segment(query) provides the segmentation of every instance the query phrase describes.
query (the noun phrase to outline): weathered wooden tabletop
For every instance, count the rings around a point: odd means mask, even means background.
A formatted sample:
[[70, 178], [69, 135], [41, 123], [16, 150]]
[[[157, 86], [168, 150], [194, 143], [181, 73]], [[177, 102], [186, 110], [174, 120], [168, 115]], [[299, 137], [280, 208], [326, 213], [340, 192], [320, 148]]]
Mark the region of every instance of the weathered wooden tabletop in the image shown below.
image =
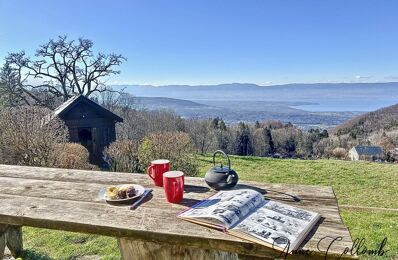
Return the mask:
[[[275, 257], [281, 253], [269, 248], [236, 238], [218, 231], [178, 219], [176, 215], [182, 210], [215, 193], [213, 190], [209, 190], [202, 178], [186, 178], [184, 201], [180, 204], [171, 204], [166, 202], [162, 188], [153, 187], [151, 179], [142, 174], [56, 169], [18, 166], [0, 165], [0, 224], [35, 227], [97, 234], [138, 241], [143, 241], [165, 245], [214, 250], [235, 253], [240, 256]], [[331, 187], [279, 184], [269, 184], [241, 181], [237, 188], [254, 188], [265, 193], [266, 197], [320, 213], [323, 217], [302, 245], [302, 250], [309, 250], [307, 255], [294, 255], [295, 258], [321, 258], [328, 249], [328, 257], [334, 256], [352, 257], [348, 254], [342, 253], [353, 245], [349, 232], [342, 222], [340, 217], [336, 198]], [[154, 188], [153, 197], [133, 211], [128, 207], [112, 206], [99, 199], [98, 194], [100, 189], [109, 185], [132, 183]], [[333, 242], [333, 237], [338, 239]]]

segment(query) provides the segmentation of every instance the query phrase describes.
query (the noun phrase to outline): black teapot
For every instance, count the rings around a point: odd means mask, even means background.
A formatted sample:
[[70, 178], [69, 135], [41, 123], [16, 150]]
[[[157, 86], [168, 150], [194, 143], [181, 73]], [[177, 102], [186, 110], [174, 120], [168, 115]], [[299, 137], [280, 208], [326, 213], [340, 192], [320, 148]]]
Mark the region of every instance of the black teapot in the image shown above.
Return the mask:
[[[206, 183], [212, 188], [216, 190], [220, 190], [227, 189], [234, 187], [237, 183], [238, 181], [238, 177], [237, 173], [233, 170], [231, 169], [231, 165], [230, 160], [227, 154], [221, 150], [217, 150], [213, 155], [213, 163], [214, 167], [212, 168], [206, 173], [205, 178]], [[216, 154], [222, 154], [228, 161], [228, 167], [224, 167], [221, 163], [221, 166], [219, 167], [215, 165], [215, 158]]]

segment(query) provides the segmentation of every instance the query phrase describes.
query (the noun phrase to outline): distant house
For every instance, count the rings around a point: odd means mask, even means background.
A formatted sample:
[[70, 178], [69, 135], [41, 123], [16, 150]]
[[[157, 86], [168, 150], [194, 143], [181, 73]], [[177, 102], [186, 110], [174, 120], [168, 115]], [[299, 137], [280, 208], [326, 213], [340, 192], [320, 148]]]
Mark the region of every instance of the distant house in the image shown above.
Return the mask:
[[69, 130], [70, 140], [72, 142], [79, 143], [86, 147], [90, 154], [90, 162], [99, 165], [102, 163], [102, 152], [109, 144], [116, 140], [115, 124], [118, 122], [123, 122], [123, 119], [93, 101], [82, 95], [77, 95], [68, 100], [56, 109], [53, 113], [52, 117], [57, 116], [64, 121]]
[[374, 161], [378, 160], [382, 160], [384, 156], [383, 149], [379, 146], [362, 146], [358, 145], [349, 150], [349, 158], [354, 161], [361, 160]]

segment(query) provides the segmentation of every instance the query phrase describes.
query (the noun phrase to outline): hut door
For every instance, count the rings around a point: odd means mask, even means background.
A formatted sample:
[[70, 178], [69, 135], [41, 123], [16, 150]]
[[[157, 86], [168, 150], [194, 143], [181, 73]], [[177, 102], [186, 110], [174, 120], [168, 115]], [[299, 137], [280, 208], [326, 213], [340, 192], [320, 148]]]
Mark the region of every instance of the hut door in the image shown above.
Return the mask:
[[80, 128], [78, 131], [79, 143], [82, 144], [89, 152], [91, 156], [93, 149], [93, 147], [92, 128]]

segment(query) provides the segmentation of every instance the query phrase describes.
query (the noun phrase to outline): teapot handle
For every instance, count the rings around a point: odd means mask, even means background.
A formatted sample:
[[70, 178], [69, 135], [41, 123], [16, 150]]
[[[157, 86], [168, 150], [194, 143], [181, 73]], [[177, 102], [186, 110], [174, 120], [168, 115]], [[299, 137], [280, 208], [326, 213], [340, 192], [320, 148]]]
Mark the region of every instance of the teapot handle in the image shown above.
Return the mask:
[[[213, 157], [213, 164], [215, 168], [215, 158], [216, 154], [222, 154], [225, 159], [226, 157], [228, 161], [228, 165], [229, 169], [231, 169], [231, 165], [229, 157], [225, 152], [221, 150], [218, 150], [214, 152]], [[221, 165], [222, 167], [222, 164]]]

